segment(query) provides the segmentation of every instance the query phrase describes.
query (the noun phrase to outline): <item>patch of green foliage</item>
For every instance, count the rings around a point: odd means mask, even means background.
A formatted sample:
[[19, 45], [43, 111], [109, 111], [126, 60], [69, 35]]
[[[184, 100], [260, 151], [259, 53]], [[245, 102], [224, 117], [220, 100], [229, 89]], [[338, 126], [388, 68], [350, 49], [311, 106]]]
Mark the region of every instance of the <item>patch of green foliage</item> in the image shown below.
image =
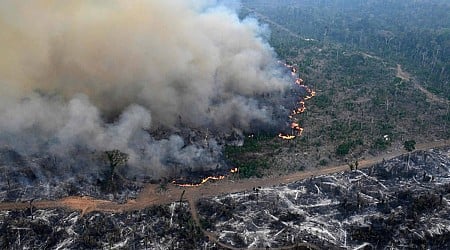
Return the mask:
[[404, 142], [404, 146], [405, 150], [407, 150], [409, 152], [413, 151], [415, 148], [416, 143], [415, 140], [408, 140]]
[[328, 134], [331, 139], [340, 140], [347, 140], [347, 138], [358, 136], [358, 132], [362, 131], [361, 130], [361, 124], [357, 121], [351, 121], [350, 123], [342, 120], [333, 120], [331, 126], [327, 131]]
[[379, 137], [373, 141], [372, 148], [374, 149], [381, 150], [385, 150], [390, 146], [391, 142], [390, 140], [386, 140], [385, 138]]
[[338, 156], [342, 156], [347, 155], [350, 151], [351, 150], [357, 146], [363, 144], [363, 141], [360, 139], [356, 139], [354, 140], [350, 140], [346, 141], [338, 146], [336, 149], [336, 153]]
[[329, 107], [332, 103], [332, 100], [328, 97], [330, 96], [324, 95], [319, 95], [315, 97], [314, 97], [312, 101], [314, 106], [315, 106], [322, 109], [325, 108]]
[[[240, 178], [262, 177], [261, 170], [269, 167], [267, 160], [267, 156], [260, 152], [264, 151], [263, 150], [262, 145], [267, 143], [267, 141], [273, 138], [273, 136], [267, 135], [260, 135], [252, 137], [246, 138], [242, 146], [235, 146], [229, 145], [225, 146], [225, 155], [227, 159], [233, 167], [237, 167], [239, 170], [238, 174]], [[269, 145], [271, 149], [275, 149], [279, 148], [279, 146], [271, 144]]]
[[260, 159], [253, 159], [255, 160], [251, 160], [244, 163], [239, 166], [239, 177], [242, 178], [258, 177], [258, 178], [262, 177], [262, 173], [260, 171], [261, 168], [267, 168], [268, 166], [267, 162]]
[[326, 166], [328, 163], [328, 161], [324, 159], [321, 159], [319, 163], [320, 166]]

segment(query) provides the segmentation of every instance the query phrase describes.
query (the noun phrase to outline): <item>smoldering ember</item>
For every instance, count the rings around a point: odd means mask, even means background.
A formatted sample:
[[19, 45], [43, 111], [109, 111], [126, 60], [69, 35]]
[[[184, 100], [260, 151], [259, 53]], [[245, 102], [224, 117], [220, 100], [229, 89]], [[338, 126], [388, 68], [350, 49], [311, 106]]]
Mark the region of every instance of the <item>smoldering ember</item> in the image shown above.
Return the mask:
[[[433, 66], [426, 81], [423, 72], [409, 65], [397, 38], [382, 38], [390, 50], [392, 39], [398, 48], [393, 54], [361, 45], [367, 34], [361, 31], [358, 45], [333, 39], [338, 29], [332, 21], [317, 38], [308, 25], [324, 22], [315, 11], [329, 9], [332, 3], [317, 4], [309, 0], [272, 2], [264, 0], [251, 0], [87, 1], [68, 0], [63, 3], [51, 0], [21, 1], [6, 0], [0, 3], [0, 196], [0, 249], [238, 249], [242, 248], [323, 249], [364, 249], [407, 248], [450, 249], [450, 137], [449, 100], [434, 81], [446, 82], [447, 70], [440, 60], [440, 49], [428, 53], [418, 45], [423, 62], [432, 53]], [[374, 76], [355, 76], [348, 68], [368, 72]], [[292, 25], [302, 19], [305, 30], [297, 31]], [[274, 14], [288, 6], [286, 16]], [[343, 34], [350, 37], [352, 29], [348, 27]], [[373, 11], [379, 7], [361, 4]]]

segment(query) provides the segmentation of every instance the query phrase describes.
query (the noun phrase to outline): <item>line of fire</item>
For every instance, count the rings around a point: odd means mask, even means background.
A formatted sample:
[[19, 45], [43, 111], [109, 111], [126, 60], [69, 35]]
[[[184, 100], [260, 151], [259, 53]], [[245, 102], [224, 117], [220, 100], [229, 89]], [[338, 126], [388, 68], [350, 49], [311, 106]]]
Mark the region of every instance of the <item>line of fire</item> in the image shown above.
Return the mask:
[[[306, 93], [304, 96], [300, 96], [296, 106], [291, 112], [288, 116], [290, 124], [291, 132], [290, 134], [279, 133], [278, 137], [284, 140], [292, 140], [302, 135], [303, 129], [300, 125], [298, 121], [298, 116], [306, 111], [305, 101], [315, 96], [315, 91], [311, 90], [308, 86], [304, 85], [304, 80], [298, 77], [297, 68], [293, 65], [283, 64], [290, 69], [292, 77], [295, 79], [295, 84], [300, 87], [304, 89]], [[202, 185], [211, 180], [221, 180], [225, 179], [227, 175], [218, 175], [216, 176], [208, 176], [204, 178], [198, 183], [179, 183], [175, 180], [171, 183], [180, 187], [197, 187]], [[230, 170], [228, 174], [238, 173], [239, 169], [235, 167]]]
[[295, 80], [295, 84], [303, 88], [306, 92], [306, 96], [300, 96], [296, 107], [292, 111], [288, 117], [290, 122], [291, 133], [289, 134], [279, 133], [278, 137], [285, 140], [291, 140], [297, 137], [302, 135], [303, 129], [300, 125], [298, 121], [298, 115], [306, 111], [305, 101], [315, 96], [316, 93], [307, 86], [302, 83], [304, 83], [303, 79], [299, 78], [296, 67], [292, 65], [285, 64], [285, 66], [291, 69], [291, 74]]

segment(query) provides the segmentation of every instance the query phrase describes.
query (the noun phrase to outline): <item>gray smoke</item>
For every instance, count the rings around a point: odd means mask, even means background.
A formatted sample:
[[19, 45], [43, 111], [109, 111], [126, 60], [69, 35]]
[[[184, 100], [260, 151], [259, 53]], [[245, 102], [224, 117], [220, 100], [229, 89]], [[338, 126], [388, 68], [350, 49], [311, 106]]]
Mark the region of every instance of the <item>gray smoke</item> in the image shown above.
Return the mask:
[[[175, 168], [211, 168], [217, 166], [222, 144], [206, 133], [205, 138], [187, 138], [181, 131], [210, 131], [214, 133], [250, 132], [254, 123], [270, 125], [274, 123], [272, 116], [276, 108], [261, 101], [264, 95], [281, 93], [288, 84], [276, 62], [274, 53], [266, 41], [268, 31], [252, 19], [239, 20], [235, 10], [236, 3], [226, 6], [216, 1], [201, 0], [133, 1], [106, 0], [102, 1], [54, 0], [12, 1], [0, 1], [0, 128], [0, 146], [12, 148], [24, 155], [46, 153], [63, 157], [74, 156], [79, 160], [80, 151], [100, 151], [117, 149], [130, 155], [129, 172], [156, 176], [167, 175]], [[164, 138], [156, 139], [151, 134], [162, 130], [171, 132]]]

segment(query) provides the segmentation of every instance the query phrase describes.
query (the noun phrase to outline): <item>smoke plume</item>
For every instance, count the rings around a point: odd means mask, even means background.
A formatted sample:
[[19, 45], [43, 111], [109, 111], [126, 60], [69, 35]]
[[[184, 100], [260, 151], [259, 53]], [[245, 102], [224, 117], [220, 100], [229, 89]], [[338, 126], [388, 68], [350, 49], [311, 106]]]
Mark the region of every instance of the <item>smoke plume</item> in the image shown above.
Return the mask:
[[[67, 165], [78, 165], [84, 152], [118, 149], [130, 155], [128, 172], [157, 176], [164, 175], [176, 168], [210, 168], [217, 165], [222, 144], [207, 134], [199, 140], [194, 131], [208, 131], [212, 134], [217, 133], [250, 132], [254, 123], [271, 125], [274, 121], [272, 117], [275, 107], [263, 102], [261, 96], [282, 92], [288, 84], [275, 60], [274, 52], [266, 42], [268, 31], [255, 20], [238, 18], [234, 7], [226, 6], [217, 1], [173, 0], [166, 1], [146, 0], [127, 1], [111, 0], [89, 1], [69, 0], [65, 1], [51, 0], [15, 1], [0, 1], [0, 138], [0, 146], [12, 148], [24, 156], [28, 156], [45, 153], [67, 159]], [[166, 137], [157, 139], [151, 134], [161, 130], [170, 131]]]

